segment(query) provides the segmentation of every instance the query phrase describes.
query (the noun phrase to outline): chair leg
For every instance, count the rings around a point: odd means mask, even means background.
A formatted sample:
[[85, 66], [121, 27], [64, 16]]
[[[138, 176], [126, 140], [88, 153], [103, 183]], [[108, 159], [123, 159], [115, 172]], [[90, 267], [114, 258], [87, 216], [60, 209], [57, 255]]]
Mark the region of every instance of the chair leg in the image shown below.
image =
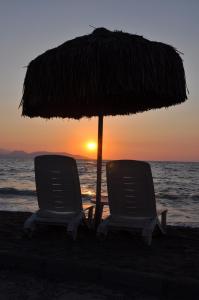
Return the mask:
[[147, 233], [149, 234], [145, 235], [142, 236], [145, 243], [149, 246], [151, 245], [152, 239], [152, 233]]
[[89, 208], [88, 215], [88, 223], [91, 224], [92, 223], [93, 215], [93, 211], [94, 207], [93, 206]]
[[73, 240], [75, 240], [77, 236], [77, 233], [78, 227], [80, 224], [84, 216], [84, 213], [81, 213], [78, 215], [73, 219], [71, 221], [68, 225], [67, 229], [67, 233], [71, 236], [72, 236]]
[[68, 229], [67, 227], [67, 232], [68, 236], [70, 236], [71, 237], [73, 241], [75, 241], [77, 237], [78, 226], [75, 226]]
[[152, 236], [154, 229], [157, 224], [158, 220], [157, 218], [153, 218], [150, 222], [146, 224], [142, 231], [142, 235], [143, 239], [144, 240], [146, 244], [150, 246], [152, 241]]
[[166, 223], [167, 214], [167, 210], [166, 210], [162, 212], [161, 217], [161, 225], [164, 231], [165, 234], [166, 232], [166, 225], [167, 221]]
[[23, 232], [25, 236], [31, 238], [33, 234], [36, 229], [36, 221], [37, 217], [36, 213], [32, 214], [25, 222], [23, 228]]
[[97, 238], [101, 240], [104, 240], [106, 237], [108, 233], [108, 226], [110, 221], [108, 216], [107, 219], [106, 219], [103, 221], [102, 222], [98, 227], [97, 230]]

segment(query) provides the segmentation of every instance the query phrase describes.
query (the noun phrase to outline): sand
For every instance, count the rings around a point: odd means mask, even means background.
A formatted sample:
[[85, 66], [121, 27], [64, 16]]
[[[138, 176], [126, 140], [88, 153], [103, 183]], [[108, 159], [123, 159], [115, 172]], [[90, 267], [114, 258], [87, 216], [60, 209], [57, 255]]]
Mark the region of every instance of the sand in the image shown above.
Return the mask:
[[[1, 299], [188, 299], [198, 299], [199, 287], [199, 228], [178, 227], [168, 226], [168, 232], [166, 236], [154, 236], [151, 247], [145, 245], [139, 235], [133, 236], [124, 232], [110, 234], [105, 241], [98, 241], [93, 232], [89, 232], [84, 228], [80, 228], [77, 241], [73, 242], [67, 237], [65, 228], [59, 227], [40, 227], [32, 239], [24, 238], [22, 232], [23, 222], [31, 214], [23, 212], [0, 212], [0, 239], [1, 243], [0, 250], [0, 291]], [[25, 285], [21, 284], [25, 279]]]

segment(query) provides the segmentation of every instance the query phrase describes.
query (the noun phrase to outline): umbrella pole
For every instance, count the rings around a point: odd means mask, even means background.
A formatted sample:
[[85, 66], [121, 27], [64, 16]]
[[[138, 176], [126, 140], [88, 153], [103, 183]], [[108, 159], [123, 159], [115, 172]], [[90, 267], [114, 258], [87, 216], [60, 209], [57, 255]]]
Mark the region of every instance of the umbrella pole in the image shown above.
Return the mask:
[[102, 165], [102, 151], [103, 133], [103, 115], [99, 115], [98, 122], [98, 143], [97, 162], [97, 176], [96, 195], [96, 202], [95, 217], [95, 221], [94, 219], [95, 225], [95, 229], [97, 229], [97, 226], [100, 224], [101, 220], [102, 211], [101, 200], [101, 183]]

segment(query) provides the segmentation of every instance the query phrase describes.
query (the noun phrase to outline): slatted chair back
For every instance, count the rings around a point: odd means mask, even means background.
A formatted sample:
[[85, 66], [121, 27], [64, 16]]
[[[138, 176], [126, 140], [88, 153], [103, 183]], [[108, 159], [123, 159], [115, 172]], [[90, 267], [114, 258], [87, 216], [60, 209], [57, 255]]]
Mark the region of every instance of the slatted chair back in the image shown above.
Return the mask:
[[44, 155], [35, 157], [35, 173], [36, 189], [38, 200], [38, 205], [41, 210], [47, 210], [59, 212], [66, 212], [77, 213], [82, 210], [82, 203], [81, 196], [80, 185], [77, 167], [76, 162], [73, 158], [59, 155]]
[[122, 218], [139, 217], [148, 218], [157, 216], [153, 180], [150, 166], [147, 162], [128, 160], [117, 160], [108, 162], [106, 167], [107, 175], [108, 199], [109, 201], [110, 213], [113, 218]]

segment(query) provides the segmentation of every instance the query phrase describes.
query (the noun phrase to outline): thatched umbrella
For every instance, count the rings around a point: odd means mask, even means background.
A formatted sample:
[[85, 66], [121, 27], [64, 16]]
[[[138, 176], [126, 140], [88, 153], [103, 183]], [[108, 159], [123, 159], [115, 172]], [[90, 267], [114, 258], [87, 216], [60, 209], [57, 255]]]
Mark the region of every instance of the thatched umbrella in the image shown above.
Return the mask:
[[95, 219], [95, 224], [99, 224], [99, 214], [101, 194], [101, 172], [103, 116], [110, 115], [125, 115], [177, 104], [186, 100], [186, 86], [184, 70], [182, 60], [178, 52], [171, 46], [158, 42], [150, 41], [140, 36], [117, 31], [112, 32], [104, 28], [99, 28], [94, 30], [92, 34], [87, 35], [70, 40], [59, 46], [47, 51], [31, 61], [28, 67], [24, 83], [24, 91], [21, 103], [23, 110], [22, 114], [26, 116], [49, 118], [55, 117], [79, 119], [83, 117], [99, 116], [97, 170], [96, 210]]

